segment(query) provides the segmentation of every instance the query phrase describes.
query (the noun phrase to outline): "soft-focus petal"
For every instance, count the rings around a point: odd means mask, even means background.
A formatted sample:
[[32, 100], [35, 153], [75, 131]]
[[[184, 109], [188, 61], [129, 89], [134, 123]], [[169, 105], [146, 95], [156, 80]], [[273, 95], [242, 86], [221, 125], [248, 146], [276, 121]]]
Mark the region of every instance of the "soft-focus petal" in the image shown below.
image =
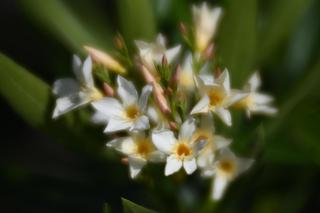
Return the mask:
[[196, 128], [195, 123], [195, 119], [191, 117], [187, 119], [181, 126], [179, 134], [179, 139], [182, 140], [190, 141], [191, 136], [192, 136]]
[[238, 91], [232, 91], [232, 93], [224, 102], [224, 107], [228, 107], [240, 101], [249, 96], [249, 93], [245, 93]]
[[227, 69], [225, 69], [221, 75], [217, 78], [216, 82], [217, 82], [221, 85], [222, 85], [224, 89], [228, 94], [230, 91], [230, 80], [229, 73]]
[[131, 137], [122, 137], [114, 139], [106, 144], [108, 145], [106, 146], [111, 147], [124, 154], [129, 155], [134, 154], [136, 151], [137, 147], [135, 143], [134, 142]]
[[78, 57], [80, 56], [74, 55], [73, 56], [72, 66], [74, 74], [76, 77], [78, 81], [83, 82], [83, 78], [81, 70], [82, 68], [82, 62], [80, 58]]
[[103, 131], [106, 133], [114, 132], [122, 130], [126, 130], [132, 127], [133, 123], [130, 121], [124, 119], [118, 118], [111, 118], [109, 121], [107, 126], [105, 130]]
[[78, 83], [78, 82], [71, 78], [66, 78], [62, 79], [59, 79], [54, 82], [53, 87], [53, 93], [57, 96], [61, 97], [66, 96], [70, 96], [68, 95], [74, 94], [80, 91], [80, 87]]
[[134, 86], [133, 83], [120, 76], [118, 76], [117, 81], [118, 85], [118, 89], [117, 91], [123, 103], [127, 106], [137, 103], [138, 99], [138, 95], [137, 91]]
[[183, 164], [184, 170], [185, 168], [186, 173], [190, 175], [191, 174], [197, 169], [197, 166], [195, 158], [190, 158], [192, 159], [184, 159]]
[[237, 158], [237, 160], [238, 172], [236, 173], [240, 174], [244, 172], [250, 168], [254, 162], [254, 160], [253, 159]]
[[100, 100], [93, 102], [92, 101], [92, 106], [98, 111], [104, 114], [109, 117], [121, 117], [123, 113], [124, 110], [122, 106], [118, 100], [114, 98], [107, 97]]
[[165, 161], [166, 157], [166, 156], [163, 152], [159, 151], [154, 151], [148, 155], [148, 160], [152, 162], [161, 162]]
[[172, 155], [168, 157], [167, 160], [165, 168], [165, 175], [167, 176], [172, 174], [180, 170], [182, 166], [182, 161], [177, 159], [178, 158], [174, 158], [176, 157]]
[[146, 160], [142, 158], [138, 158], [130, 156], [129, 157], [129, 166], [130, 176], [132, 179], [136, 177], [140, 172], [142, 169], [146, 164]]
[[178, 45], [178, 46], [168, 49], [165, 53], [165, 55], [167, 58], [169, 64], [173, 62], [177, 57], [181, 49], [181, 45]]
[[203, 113], [207, 113], [209, 110], [209, 99], [207, 95], [206, 95], [202, 97], [200, 101], [196, 104], [194, 108], [192, 109], [191, 114]]
[[231, 144], [231, 140], [220, 136], [215, 136], [214, 139], [215, 144], [216, 148], [217, 149], [221, 149], [227, 147]]
[[83, 81], [82, 83], [86, 85], [87, 87], [92, 88], [94, 87], [94, 82], [92, 74], [92, 60], [90, 56], [89, 55], [83, 63], [82, 71]]
[[143, 87], [140, 98], [139, 99], [139, 107], [141, 112], [143, 112], [147, 109], [148, 99], [152, 90], [153, 87], [151, 85], [147, 85]]
[[78, 94], [75, 94], [68, 96], [56, 99], [56, 104], [52, 117], [54, 119], [60, 116], [61, 115], [71, 111], [72, 110], [88, 103], [89, 101], [89, 99], [84, 99], [80, 98]]
[[273, 101], [273, 97], [269, 95], [260, 93], [253, 93], [252, 92], [251, 97], [257, 105], [258, 104], [267, 104]]
[[95, 124], [107, 124], [110, 118], [110, 116], [106, 115], [103, 113], [99, 111], [96, 111], [91, 118], [91, 121]]
[[143, 115], [144, 116], [141, 116], [136, 120], [133, 122], [132, 128], [131, 126], [130, 131], [139, 130], [145, 130], [149, 128], [150, 127], [149, 122], [149, 120], [147, 116]]
[[218, 116], [227, 126], [231, 126], [232, 124], [231, 116], [230, 111], [220, 107], [217, 107], [215, 110], [215, 112]]
[[168, 130], [163, 130], [161, 131], [154, 131], [152, 134], [152, 140], [157, 149], [167, 154], [170, 154], [175, 143], [176, 143], [176, 139], [174, 136], [173, 132]]
[[261, 80], [260, 76], [258, 72], [255, 72], [249, 79], [248, 81], [249, 91], [253, 91], [253, 92], [258, 90], [258, 89], [261, 85]]
[[251, 112], [257, 114], [273, 115], [277, 113], [279, 111], [275, 108], [267, 105], [258, 105], [256, 106], [252, 109], [250, 109]]
[[225, 176], [221, 175], [215, 175], [213, 182], [212, 189], [212, 193], [211, 195], [213, 200], [220, 200], [224, 194], [225, 191], [229, 183], [229, 181]]

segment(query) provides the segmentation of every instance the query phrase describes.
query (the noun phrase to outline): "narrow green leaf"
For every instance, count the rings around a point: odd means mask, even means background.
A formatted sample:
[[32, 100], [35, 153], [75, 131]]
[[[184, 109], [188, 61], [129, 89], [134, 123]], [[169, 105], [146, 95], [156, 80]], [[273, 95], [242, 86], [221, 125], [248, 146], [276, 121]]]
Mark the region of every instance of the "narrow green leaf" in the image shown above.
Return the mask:
[[151, 210], [148, 209], [134, 203], [126, 199], [122, 198], [122, 202], [124, 213], [156, 213], [155, 211]]
[[[145, 39], [149, 40], [154, 38], [156, 31], [156, 27], [154, 14], [151, 2], [150, 0], [134, 0], [136, 1], [128, 0], [117, 0], [118, 6], [118, 10], [121, 27], [122, 32], [126, 40], [130, 42], [136, 39]], [[128, 45], [132, 47], [132, 42]]]
[[263, 62], [269, 58], [274, 52], [278, 50], [279, 45], [287, 38], [294, 28], [312, 1], [313, 0], [282, 0], [280, 1], [274, 1], [274, 6], [271, 11], [272, 11], [267, 25], [261, 34], [261, 44], [259, 47], [260, 51], [259, 52], [259, 59], [258, 57], [259, 62]]
[[218, 48], [219, 56], [221, 56], [222, 63], [229, 69], [232, 74], [232, 81], [236, 86], [240, 86], [243, 82], [254, 69], [255, 58], [256, 38], [256, 32], [257, 0], [244, 0], [242, 1], [226, 0], [225, 14], [222, 20], [221, 27], [221, 31], [218, 38]]
[[89, 45], [96, 46], [103, 49], [110, 49], [110, 39], [110, 35], [105, 34], [101, 35], [101, 30], [98, 34], [98, 32], [89, 31], [91, 27], [80, 21], [81, 20], [63, 1], [59, 0], [48, 0], [44, 1], [38, 0], [24, 0], [20, 2], [23, 9], [28, 15], [32, 17], [35, 22], [39, 22], [42, 26], [44, 28], [56, 36], [69, 47], [73, 51], [80, 53], [83, 53], [83, 45]]
[[14, 110], [21, 115], [23, 119], [33, 126], [39, 127], [45, 125], [47, 111], [49, 100], [51, 95], [50, 88], [46, 83], [39, 79], [29, 72], [4, 55], [0, 53], [0, 93], [7, 101]]

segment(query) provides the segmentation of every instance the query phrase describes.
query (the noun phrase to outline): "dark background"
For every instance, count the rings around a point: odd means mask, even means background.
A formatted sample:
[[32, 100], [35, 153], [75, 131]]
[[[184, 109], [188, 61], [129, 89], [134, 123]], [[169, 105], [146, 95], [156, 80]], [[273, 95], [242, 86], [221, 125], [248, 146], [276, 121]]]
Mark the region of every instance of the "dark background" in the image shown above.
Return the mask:
[[[237, 66], [237, 61], [241, 65], [242, 57], [256, 60], [249, 68], [261, 68], [264, 84], [263, 90], [275, 96], [280, 112], [276, 118], [267, 119], [259, 117], [250, 122], [240, 122], [243, 127], [230, 133], [233, 137], [243, 131], [252, 132], [250, 136], [239, 136], [239, 142], [234, 148], [240, 153], [246, 155], [254, 153], [257, 162], [252, 170], [234, 182], [223, 201], [217, 205], [217, 212], [320, 212], [320, 150], [319, 133], [320, 111], [319, 45], [320, 37], [320, 6], [318, 0], [300, 1], [265, 1], [261, 0], [257, 2], [256, 26], [257, 36], [255, 43], [254, 53], [244, 51], [234, 55], [235, 59], [225, 59], [225, 64], [231, 66], [231, 70], [244, 69], [247, 65]], [[126, 167], [118, 162], [120, 158], [111, 153], [105, 153], [104, 146], [106, 139], [101, 133], [101, 128], [81, 126], [84, 130], [96, 135], [98, 139], [79, 143], [76, 138], [61, 142], [44, 130], [31, 127], [14, 111], [4, 98], [0, 97], [1, 107], [0, 116], [2, 123], [0, 149], [0, 212], [101, 212], [106, 202], [115, 213], [121, 211], [121, 196], [147, 207], [165, 212], [183, 212], [206, 211], [212, 207], [206, 201], [209, 181], [200, 179], [198, 174], [188, 178], [179, 175], [166, 179], [161, 177], [162, 167], [147, 168], [146, 175], [135, 181], [128, 180]], [[78, 51], [65, 40], [63, 36], [51, 29], [50, 21], [42, 22], [45, 18], [32, 15], [34, 11], [27, 8], [28, 1], [2, 0], [0, 4], [0, 51], [51, 85], [54, 80], [66, 75], [70, 75], [70, 63], [72, 54]], [[130, 35], [130, 27], [124, 26], [122, 19], [127, 15], [120, 12], [122, 5], [116, 1], [75, 1], [61, 1], [74, 12], [81, 21], [88, 19], [86, 24], [94, 22], [89, 17], [98, 18], [93, 27], [105, 26], [108, 37], [104, 38], [109, 41], [117, 31], [124, 32], [126, 40], [141, 34]], [[178, 28], [178, 19], [190, 23], [189, 6], [193, 1], [157, 1], [152, 2], [152, 9], [157, 25], [155, 29], [165, 33], [175, 41], [179, 41]], [[234, 40], [221, 36], [239, 32], [236, 42], [248, 44], [243, 49], [251, 48], [251, 41], [241, 40], [246, 38], [246, 26], [251, 23], [244, 23], [238, 27], [237, 23], [232, 24], [231, 12], [240, 11], [238, 17], [245, 21], [246, 11], [251, 0], [247, 0], [234, 6], [230, 1], [211, 1], [226, 7], [226, 25], [230, 24], [230, 28], [222, 27], [217, 39], [218, 46], [228, 46], [220, 51], [221, 57], [230, 55], [228, 51], [235, 52], [231, 45]], [[37, 2], [40, 9], [47, 1], [32, 1]], [[247, 151], [249, 147], [258, 150], [257, 152]], [[112, 46], [112, 42], [108, 41], [105, 48]], [[235, 81], [242, 76], [235, 73]], [[146, 18], [137, 11], [136, 16]], [[140, 22], [133, 27], [139, 28]], [[152, 37], [146, 32], [146, 38]]]

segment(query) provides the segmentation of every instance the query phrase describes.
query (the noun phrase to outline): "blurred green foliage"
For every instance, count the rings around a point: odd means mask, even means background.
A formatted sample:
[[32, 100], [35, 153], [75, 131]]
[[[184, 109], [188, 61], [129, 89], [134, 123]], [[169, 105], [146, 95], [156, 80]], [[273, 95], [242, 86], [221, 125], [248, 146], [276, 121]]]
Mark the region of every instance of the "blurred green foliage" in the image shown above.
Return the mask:
[[[105, 212], [117, 212], [122, 209], [126, 212], [150, 212], [124, 199], [121, 206], [120, 197], [126, 195], [132, 201], [146, 205], [163, 212], [210, 212], [214, 210], [218, 212], [301, 212], [320, 211], [320, 196], [318, 182], [320, 175], [320, 144], [319, 140], [320, 106], [319, 86], [320, 82], [320, 5], [318, 0], [273, 0], [269, 1], [257, 0], [221, 0], [212, 2], [225, 8], [225, 13], [216, 41], [218, 61], [231, 71], [233, 85], [240, 86], [254, 69], [259, 69], [263, 77], [263, 90], [275, 95], [280, 114], [272, 118], [257, 117], [249, 122], [244, 120], [243, 114], [235, 114], [237, 129], [228, 135], [234, 138], [234, 146], [239, 153], [247, 156], [252, 155], [257, 159], [254, 168], [233, 184], [221, 203], [213, 203], [208, 200], [210, 181], [201, 179], [198, 174], [188, 177], [180, 173], [169, 178], [162, 177], [163, 167], [148, 168], [136, 182], [129, 181], [125, 172], [126, 167], [120, 164], [118, 155], [105, 150], [104, 145], [105, 139], [99, 128], [86, 124], [89, 118], [87, 111], [78, 111], [56, 122], [50, 121], [52, 102], [49, 85], [53, 80], [47, 83], [35, 77], [35, 71], [29, 72], [4, 55], [0, 54], [0, 92], [5, 101], [27, 122], [50, 136], [50, 144], [59, 141], [70, 150], [84, 158], [82, 173], [72, 179], [63, 179], [61, 188], [57, 195], [50, 194], [52, 189], [47, 186], [47, 198], [41, 201], [49, 205], [62, 204], [52, 208], [58, 211], [101, 212], [106, 201], [108, 205]], [[189, 5], [202, 1], [138, 0], [103, 1], [21, 0], [18, 4], [24, 17], [28, 17], [28, 24], [37, 27], [39, 37], [50, 35], [52, 39], [62, 44], [62, 48], [70, 54], [74, 53], [83, 54], [83, 44], [89, 44], [108, 51], [113, 49], [113, 36], [120, 32], [132, 48], [132, 40], [137, 39], [153, 40], [158, 31], [165, 31], [173, 41], [179, 41], [178, 24], [180, 20], [191, 24]], [[3, 182], [14, 188], [25, 182], [25, 188], [32, 191], [28, 184], [38, 186], [38, 179], [49, 184], [58, 182], [54, 176], [48, 178], [32, 173], [22, 166], [15, 167], [10, 164], [4, 164], [1, 168]], [[76, 192], [94, 196], [87, 199], [82, 197], [77, 199], [68, 197], [68, 193], [76, 196]], [[65, 56], [52, 54], [52, 60], [66, 60]], [[86, 202], [98, 207], [90, 209], [80, 206], [86, 206]], [[85, 187], [78, 191], [75, 189], [84, 183]], [[11, 51], [3, 49], [4, 54]], [[41, 50], [47, 47], [37, 47]], [[66, 72], [71, 67], [65, 67]]]

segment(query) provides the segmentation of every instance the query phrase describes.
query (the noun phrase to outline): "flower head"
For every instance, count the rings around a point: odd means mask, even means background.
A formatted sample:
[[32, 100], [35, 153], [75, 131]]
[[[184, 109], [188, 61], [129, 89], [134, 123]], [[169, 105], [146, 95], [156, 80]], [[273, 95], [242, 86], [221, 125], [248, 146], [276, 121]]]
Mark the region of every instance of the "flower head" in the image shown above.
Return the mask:
[[143, 64], [154, 74], [155, 74], [155, 65], [163, 63], [162, 62], [163, 58], [166, 58], [167, 62], [170, 64], [178, 55], [182, 46], [178, 45], [172, 48], [168, 49], [166, 47], [166, 43], [165, 39], [163, 35], [159, 34], [157, 38], [155, 43], [150, 43], [138, 40], [135, 43], [138, 49], [139, 53], [139, 55]]
[[192, 143], [192, 136], [195, 130], [195, 120], [192, 118], [187, 119], [181, 126], [179, 134], [178, 139], [176, 139], [172, 131], [166, 130], [154, 131], [152, 134], [152, 141], [159, 151], [161, 151], [167, 155], [165, 170], [165, 175], [167, 176], [172, 174], [178, 171], [183, 167], [187, 174], [192, 174], [196, 170], [197, 166], [196, 161], [196, 157], [203, 145], [201, 144]]
[[193, 19], [195, 30], [195, 40], [196, 50], [201, 53], [202, 52], [207, 48], [211, 40], [216, 32], [218, 24], [221, 18], [222, 14], [223, 13], [222, 8], [216, 7], [218, 8], [209, 8], [207, 4], [203, 3], [202, 5], [198, 6], [193, 6], [192, 10], [193, 14]]
[[132, 133], [130, 137], [125, 137], [117, 138], [107, 143], [107, 146], [114, 148], [120, 152], [128, 156], [129, 168], [131, 178], [135, 178], [146, 164], [148, 161], [155, 162], [160, 162], [165, 159], [165, 155], [160, 151], [156, 150], [154, 146], [150, 140], [150, 137], [148, 137], [142, 132], [135, 132], [137, 133]]
[[78, 56], [74, 55], [73, 60], [73, 71], [76, 77], [76, 79], [69, 78], [65, 78], [61, 79], [55, 81], [53, 87], [53, 93], [58, 97], [56, 101], [56, 105], [52, 117], [56, 118], [61, 115], [88, 103], [94, 101], [101, 99], [103, 96], [101, 92], [95, 87], [93, 78], [92, 73], [92, 61], [90, 57], [89, 57], [82, 63]]
[[210, 167], [204, 169], [203, 174], [205, 176], [214, 176], [213, 180], [212, 189], [212, 200], [220, 200], [222, 197], [226, 189], [230, 182], [236, 178], [236, 177], [250, 168], [254, 161], [255, 160], [249, 159], [239, 158], [235, 156], [233, 152], [227, 148], [223, 148], [225, 149], [221, 149], [217, 161]]
[[92, 103], [93, 107], [98, 111], [104, 114], [109, 118], [107, 126], [105, 130], [106, 133], [118, 131], [123, 130], [131, 130], [129, 131], [149, 129], [149, 118], [145, 115], [146, 113], [148, 101], [149, 96], [152, 91], [152, 86], [148, 85], [143, 88], [139, 99], [137, 91], [132, 82], [128, 81], [119, 75], [117, 79], [118, 86], [117, 93], [121, 100], [121, 102], [115, 98], [107, 97], [101, 100]]
[[216, 79], [213, 78], [213, 76], [201, 76], [198, 80], [200, 89], [203, 94], [202, 98], [200, 100], [191, 111], [191, 114], [202, 113], [214, 112], [223, 122], [229, 126], [231, 126], [232, 122], [231, 119], [231, 115], [228, 109], [229, 106], [238, 101], [246, 97], [248, 94], [237, 92], [235, 92], [230, 89], [230, 82], [229, 73], [226, 68], [225, 71]]
[[234, 104], [234, 107], [239, 108], [244, 108], [246, 111], [248, 117], [250, 117], [252, 113], [253, 114], [260, 114], [273, 115], [277, 113], [277, 109], [271, 106], [270, 105], [274, 98], [269, 95], [262, 93], [258, 92], [258, 88], [259, 89], [261, 85], [261, 81], [260, 76], [256, 71], [249, 79], [247, 83], [244, 88], [244, 92], [248, 93], [249, 95], [245, 98], [239, 101]]

